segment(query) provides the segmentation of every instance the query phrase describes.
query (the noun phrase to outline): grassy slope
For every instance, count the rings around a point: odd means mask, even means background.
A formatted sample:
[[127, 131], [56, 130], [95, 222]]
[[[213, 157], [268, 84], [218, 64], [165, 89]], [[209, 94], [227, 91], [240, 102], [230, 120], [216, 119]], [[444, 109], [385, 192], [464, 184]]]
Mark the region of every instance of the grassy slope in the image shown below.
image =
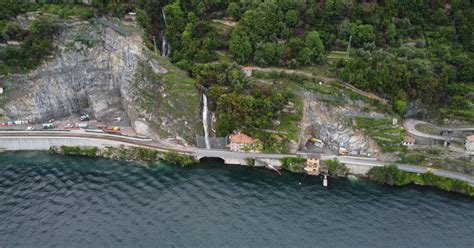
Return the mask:
[[[326, 66], [307, 66], [302, 67], [297, 70], [306, 75], [310, 74], [312, 77], [305, 76], [301, 77], [294, 77], [291, 75], [277, 75], [273, 73], [254, 73], [254, 77], [273, 83], [277, 87], [288, 86], [292, 88], [294, 92], [306, 90], [316, 93], [320, 96], [320, 100], [328, 104], [337, 105], [342, 105], [346, 104], [346, 98], [354, 101], [359, 100], [370, 104], [363, 110], [367, 112], [373, 111], [380, 112], [392, 115], [392, 113], [382, 104], [341, 86], [337, 79], [332, 78]], [[397, 128], [393, 128], [389, 125], [373, 129], [374, 126], [370, 125], [363, 129], [365, 133], [373, 138], [381, 146], [384, 151], [397, 151], [404, 149], [399, 146], [404, 133]], [[296, 113], [293, 114], [285, 113], [280, 118], [281, 124], [274, 128], [277, 131], [287, 133], [286, 137], [290, 140], [297, 141], [299, 129], [298, 125], [302, 118], [302, 100], [296, 95], [294, 100], [295, 104]], [[221, 23], [212, 23], [223, 40], [227, 39], [229, 34], [233, 27], [227, 26]], [[340, 59], [348, 59], [346, 51], [332, 51], [327, 56], [328, 63], [333, 63]], [[229, 63], [233, 61], [228, 51], [218, 51], [218, 62], [223, 63]], [[319, 86], [319, 81], [325, 82]], [[370, 123], [368, 120], [366, 124]]]
[[[140, 67], [140, 72], [136, 79], [147, 82], [144, 84], [135, 84], [141, 96], [139, 103], [140, 107], [152, 112], [155, 116], [168, 118], [168, 127], [173, 130], [179, 130], [178, 134], [189, 141], [193, 141], [195, 133], [201, 130], [199, 115], [200, 97], [195, 86], [195, 81], [187, 75], [187, 73], [178, 69], [168, 60], [160, 56], [155, 55], [150, 52], [148, 55], [152, 58], [158, 60], [160, 65], [166, 68], [169, 72], [160, 74], [155, 73], [149, 65], [145, 63], [141, 63]], [[168, 128], [162, 128], [160, 123], [154, 123], [159, 135], [164, 137], [175, 136], [175, 134], [167, 131]]]
[[401, 142], [405, 133], [401, 127], [396, 127], [392, 126], [392, 120], [388, 118], [380, 119], [375, 119], [360, 117], [355, 117], [355, 125], [352, 125], [353, 128], [362, 130], [368, 135], [374, 139], [381, 148], [381, 150], [387, 152], [404, 151], [407, 149], [405, 147], [401, 146]]
[[[467, 108], [459, 109], [455, 109], [447, 107], [445, 107], [441, 108], [441, 112], [442, 112], [448, 116], [455, 118], [466, 119], [471, 121], [474, 120], [474, 101], [471, 100]], [[471, 92], [471, 94], [474, 94], [474, 84], [469, 84], [468, 87], [469, 92]]]

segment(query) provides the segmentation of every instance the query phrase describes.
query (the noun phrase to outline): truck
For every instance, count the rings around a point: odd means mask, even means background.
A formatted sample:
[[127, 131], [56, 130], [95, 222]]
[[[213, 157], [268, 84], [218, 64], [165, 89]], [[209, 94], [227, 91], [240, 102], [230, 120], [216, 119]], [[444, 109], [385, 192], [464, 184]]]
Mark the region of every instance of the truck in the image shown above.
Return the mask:
[[120, 128], [121, 127], [117, 127], [116, 126], [112, 127], [101, 127], [102, 130], [107, 133], [112, 134], [116, 134], [121, 135]]
[[338, 151], [338, 154], [342, 156], [348, 155], [348, 152], [346, 148], [342, 147], [340, 147]]

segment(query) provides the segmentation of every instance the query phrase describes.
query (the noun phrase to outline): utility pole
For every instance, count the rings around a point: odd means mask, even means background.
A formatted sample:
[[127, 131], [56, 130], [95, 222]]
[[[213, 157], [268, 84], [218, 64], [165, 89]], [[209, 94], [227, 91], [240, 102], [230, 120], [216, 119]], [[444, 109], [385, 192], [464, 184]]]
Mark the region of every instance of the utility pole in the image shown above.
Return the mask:
[[346, 56], [348, 57], [346, 58], [349, 58], [351, 45], [352, 35], [350, 35], [348, 45], [347, 52]]

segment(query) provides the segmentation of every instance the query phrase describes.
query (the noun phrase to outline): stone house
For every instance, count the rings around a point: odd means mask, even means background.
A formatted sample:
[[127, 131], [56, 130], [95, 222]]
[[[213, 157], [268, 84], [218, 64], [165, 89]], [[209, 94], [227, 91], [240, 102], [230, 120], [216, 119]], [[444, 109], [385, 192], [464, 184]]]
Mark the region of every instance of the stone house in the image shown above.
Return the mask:
[[227, 146], [231, 151], [236, 152], [249, 152], [258, 153], [262, 149], [262, 145], [260, 141], [249, 136], [245, 134], [233, 134], [229, 136], [229, 143]]
[[250, 77], [251, 77], [253, 72], [253, 68], [250, 66], [246, 66], [242, 67], [242, 69], [243, 73], [244, 71], [245, 76]]
[[474, 135], [471, 135], [466, 137], [465, 148], [467, 153], [473, 155], [474, 155]]
[[414, 138], [410, 136], [404, 136], [403, 138], [402, 145], [407, 146], [414, 146], [416, 141], [415, 138]]
[[135, 22], [136, 18], [136, 13], [134, 12], [130, 12], [124, 16], [125, 21], [131, 22]]
[[320, 165], [320, 158], [319, 156], [310, 154], [307, 158], [304, 169], [307, 173], [309, 175], [319, 175]]

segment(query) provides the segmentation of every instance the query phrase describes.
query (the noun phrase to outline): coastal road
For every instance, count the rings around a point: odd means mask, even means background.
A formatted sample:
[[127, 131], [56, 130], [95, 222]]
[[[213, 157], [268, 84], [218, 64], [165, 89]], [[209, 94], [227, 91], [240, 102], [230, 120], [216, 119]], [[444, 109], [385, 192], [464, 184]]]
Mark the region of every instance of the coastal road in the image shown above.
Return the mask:
[[422, 124], [441, 131], [474, 131], [474, 126], [466, 126], [462, 127], [458, 126], [437, 126], [433, 124], [426, 122], [418, 120], [411, 119], [407, 119], [411, 121], [416, 125]]
[[427, 122], [422, 121], [413, 119], [407, 119], [403, 121], [403, 126], [408, 133], [414, 136], [424, 138], [437, 140], [444, 141], [456, 140], [461, 142], [465, 141], [463, 139], [459, 138], [445, 136], [425, 133], [418, 130], [416, 128], [417, 125], [426, 125], [432, 127], [432, 128], [444, 131], [474, 131], [474, 127], [439, 127], [434, 125]]
[[419, 137], [437, 140], [446, 141], [444, 140], [449, 140], [449, 137], [439, 135], [429, 134], [419, 131], [416, 128], [417, 125], [423, 124], [427, 124], [427, 123], [422, 121], [411, 119], [407, 119], [403, 121], [403, 126], [406, 131], [410, 134], [414, 136]]
[[468, 183], [472, 186], [474, 186], [474, 176], [446, 170], [426, 167], [424, 166], [416, 166], [407, 164], [391, 163], [378, 160], [374, 158], [364, 158], [345, 156], [332, 156], [338, 159], [341, 163], [358, 165], [378, 167], [387, 165], [394, 164], [401, 170], [409, 172], [418, 173], [425, 173], [429, 171], [435, 175], [463, 181]]
[[[9, 143], [5, 141], [17, 141], [21, 140], [26, 141], [31, 141], [54, 140], [56, 145], [79, 145], [78, 141], [83, 140], [87, 145], [95, 144], [96, 146], [111, 145], [109, 144], [120, 145], [137, 146], [151, 148], [167, 152], [171, 151], [194, 156], [199, 158], [206, 157], [213, 157], [225, 159], [244, 159], [248, 158], [267, 159], [279, 159], [285, 157], [294, 157], [299, 156], [296, 154], [278, 154], [256, 153], [247, 153], [233, 152], [225, 150], [210, 150], [169, 145], [150, 140], [131, 137], [114, 135], [103, 133], [92, 133], [81, 131], [0, 131], [0, 150], [3, 144]], [[359, 166], [377, 167], [390, 164], [390, 163], [371, 158], [345, 156], [323, 155], [321, 160], [338, 159], [341, 163]], [[445, 170], [435, 169], [430, 169], [433, 174], [467, 182], [474, 187], [474, 176]], [[410, 172], [419, 173], [424, 173], [428, 171], [428, 167], [408, 165], [406, 164], [397, 164], [399, 169]], [[45, 150], [49, 149], [50, 144], [46, 141], [43, 147], [34, 147], [35, 150]], [[18, 150], [33, 150], [26, 147], [14, 147]], [[301, 156], [306, 156], [303, 154], [298, 154]], [[4, 146], [3, 148], [9, 148]]]
[[[138, 146], [156, 149], [162, 151], [173, 151], [183, 154], [192, 155], [200, 158], [205, 157], [209, 157], [237, 159], [255, 158], [264, 159], [279, 159], [285, 157], [294, 157], [297, 155], [291, 154], [278, 154], [256, 153], [234, 152], [226, 150], [216, 150], [202, 149], [190, 147], [186, 147], [164, 143], [157, 142], [150, 139], [143, 139], [132, 137], [109, 134], [104, 133], [86, 132], [82, 130], [65, 130], [63, 131], [0, 131], [0, 139], [7, 137], [11, 139], [57, 139], [64, 143], [64, 145], [71, 145], [70, 142], [75, 139], [95, 140], [97, 146], [103, 146], [104, 141], [111, 142], [115, 142], [116, 145], [125, 145]], [[41, 150], [45, 150], [49, 149], [49, 145], [45, 143]], [[26, 147], [25, 150], [29, 150]]]

